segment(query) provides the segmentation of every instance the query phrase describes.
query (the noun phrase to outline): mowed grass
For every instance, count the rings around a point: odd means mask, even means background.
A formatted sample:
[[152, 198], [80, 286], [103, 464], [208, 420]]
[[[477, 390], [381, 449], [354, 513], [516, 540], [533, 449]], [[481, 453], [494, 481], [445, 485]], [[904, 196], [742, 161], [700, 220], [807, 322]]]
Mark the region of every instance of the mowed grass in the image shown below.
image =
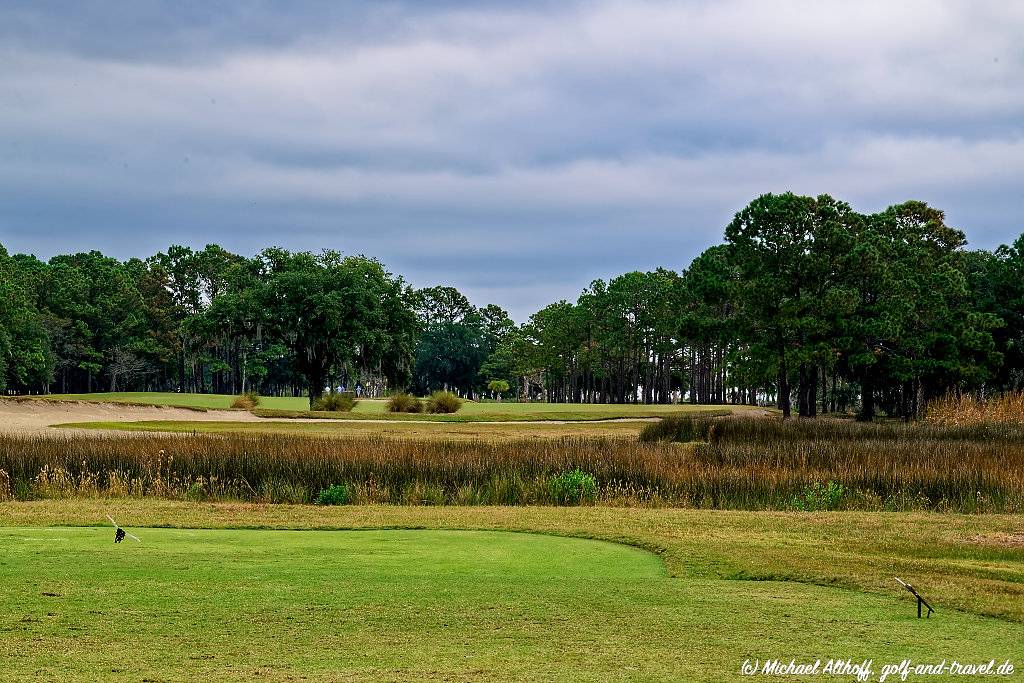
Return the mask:
[[590, 540], [488, 531], [428, 530], [315, 531], [134, 529], [144, 543], [112, 544], [112, 528], [0, 528], [0, 598], [5, 606], [0, 638], [4, 675], [14, 680], [114, 681], [391, 680], [650, 681], [733, 681], [745, 659], [874, 658], [876, 680], [883, 664], [909, 658], [916, 662], [1018, 660], [1024, 625], [946, 609], [927, 621], [915, 619], [909, 600], [836, 588], [769, 581], [732, 581], [706, 577], [670, 578], [658, 557], [635, 548]]
[[[465, 401], [458, 413], [450, 415], [392, 414], [387, 411], [385, 399], [361, 399], [351, 413], [337, 413], [309, 412], [308, 399], [301, 397], [281, 397], [263, 396], [254, 413], [269, 418], [313, 417], [349, 420], [375, 419], [453, 422], [482, 421], [599, 420], [654, 417], [692, 412], [715, 413], [750, 410], [748, 406], [692, 406], [688, 404], [669, 405], [517, 403]], [[31, 398], [38, 400], [63, 400], [169, 406], [203, 409], [229, 409], [235, 397], [230, 395], [196, 394], [165, 392], [120, 392], [116, 393], [71, 394], [55, 394]]]
[[684, 578], [765, 581], [781, 580], [840, 587], [902, 599], [909, 597], [892, 579], [896, 575], [920, 587], [940, 611], [963, 610], [1024, 624], [1024, 516], [861, 512], [802, 513], [594, 507], [508, 507], [355, 505], [328, 507], [303, 505], [223, 503], [195, 503], [157, 499], [74, 499], [0, 503], [0, 526], [93, 526], [109, 513], [123, 523], [141, 527], [285, 529], [322, 530], [400, 528], [536, 532], [625, 543], [660, 555], [670, 576]]
[[207, 421], [181, 421], [85, 422], [58, 424], [53, 427], [134, 432], [159, 432], [197, 434], [290, 434], [316, 436], [409, 439], [425, 439], [506, 441], [527, 438], [542, 438], [553, 439], [571, 436], [620, 436], [637, 437], [644, 423], [640, 421], [590, 421], [568, 422], [549, 421], [505, 423], [471, 422], [430, 422], [396, 421], [387, 423], [355, 420], [332, 420], [328, 422], [309, 422], [269, 420], [255, 422]]

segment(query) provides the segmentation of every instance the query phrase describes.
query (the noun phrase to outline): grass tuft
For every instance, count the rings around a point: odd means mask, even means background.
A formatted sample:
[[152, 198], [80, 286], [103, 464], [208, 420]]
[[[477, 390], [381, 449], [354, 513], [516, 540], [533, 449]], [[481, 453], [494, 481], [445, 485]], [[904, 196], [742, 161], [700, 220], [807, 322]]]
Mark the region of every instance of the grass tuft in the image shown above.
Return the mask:
[[462, 405], [463, 401], [453, 393], [446, 391], [436, 391], [430, 395], [426, 402], [426, 412], [433, 414], [453, 414], [459, 411]]
[[351, 412], [359, 402], [351, 392], [344, 392], [338, 393], [332, 392], [315, 401], [313, 405], [313, 411], [318, 412], [340, 412], [347, 413]]
[[419, 398], [411, 394], [403, 392], [398, 392], [390, 396], [387, 402], [387, 411], [390, 413], [422, 413], [424, 409], [424, 404]]
[[250, 391], [243, 394], [234, 399], [231, 405], [231, 409], [238, 409], [251, 410], [255, 408], [259, 405], [260, 399], [258, 393], [254, 391]]

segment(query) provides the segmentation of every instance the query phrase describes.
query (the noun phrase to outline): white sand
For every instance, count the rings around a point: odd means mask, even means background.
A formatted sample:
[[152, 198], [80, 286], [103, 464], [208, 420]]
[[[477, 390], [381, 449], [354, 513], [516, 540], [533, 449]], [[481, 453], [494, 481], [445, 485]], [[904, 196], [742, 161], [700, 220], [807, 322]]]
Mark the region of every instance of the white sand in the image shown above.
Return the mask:
[[113, 403], [66, 401], [0, 399], [0, 433], [35, 434], [69, 432], [73, 430], [55, 429], [49, 426], [64, 423], [101, 421], [108, 422], [123, 422], [149, 420], [215, 421], [253, 422], [261, 419], [246, 411], [222, 410], [196, 411], [182, 408], [133, 406]]

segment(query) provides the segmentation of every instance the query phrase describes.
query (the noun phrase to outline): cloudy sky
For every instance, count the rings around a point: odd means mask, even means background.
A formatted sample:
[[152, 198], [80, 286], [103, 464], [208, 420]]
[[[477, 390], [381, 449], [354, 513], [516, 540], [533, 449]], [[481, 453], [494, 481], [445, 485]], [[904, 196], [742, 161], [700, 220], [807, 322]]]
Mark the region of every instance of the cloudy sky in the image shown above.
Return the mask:
[[373, 255], [417, 285], [452, 284], [479, 303], [498, 302], [520, 319], [553, 300], [575, 297], [593, 278], [660, 266], [679, 268], [716, 240], [733, 214], [762, 192], [831, 193], [868, 212], [914, 197], [936, 205], [979, 247], [991, 248], [1024, 232], [1024, 2], [576, 2], [562, 1], [396, 2], [0, 1], [0, 244], [41, 256], [96, 248], [117, 257], [146, 256], [177, 242], [198, 247], [213, 241], [246, 255], [270, 245]]

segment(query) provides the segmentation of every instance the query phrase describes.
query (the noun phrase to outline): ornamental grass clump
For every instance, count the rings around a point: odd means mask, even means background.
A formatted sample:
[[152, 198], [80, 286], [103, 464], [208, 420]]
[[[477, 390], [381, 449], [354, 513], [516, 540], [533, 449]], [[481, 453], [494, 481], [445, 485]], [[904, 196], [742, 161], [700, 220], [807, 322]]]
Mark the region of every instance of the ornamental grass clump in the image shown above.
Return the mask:
[[461, 408], [462, 400], [452, 392], [444, 391], [436, 391], [430, 395], [426, 403], [426, 412], [433, 414], [451, 414], [455, 413]]
[[358, 402], [353, 392], [342, 392], [340, 393], [332, 392], [315, 401], [313, 405], [313, 410], [319, 412], [351, 412]]
[[236, 409], [251, 410], [255, 408], [259, 405], [260, 399], [259, 394], [255, 391], [247, 391], [235, 398], [231, 405], [231, 409]]
[[417, 397], [411, 394], [404, 392], [397, 392], [389, 397], [387, 404], [387, 410], [391, 413], [419, 413], [423, 412], [424, 408], [423, 402]]

